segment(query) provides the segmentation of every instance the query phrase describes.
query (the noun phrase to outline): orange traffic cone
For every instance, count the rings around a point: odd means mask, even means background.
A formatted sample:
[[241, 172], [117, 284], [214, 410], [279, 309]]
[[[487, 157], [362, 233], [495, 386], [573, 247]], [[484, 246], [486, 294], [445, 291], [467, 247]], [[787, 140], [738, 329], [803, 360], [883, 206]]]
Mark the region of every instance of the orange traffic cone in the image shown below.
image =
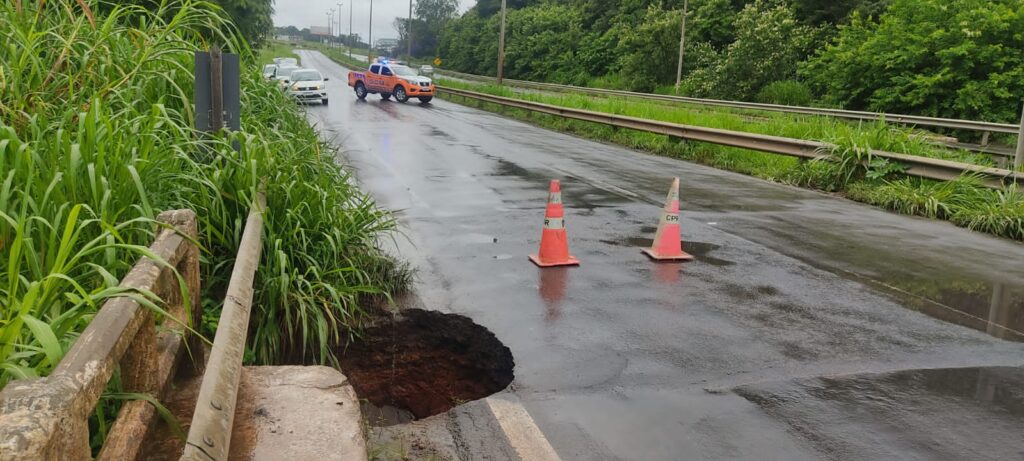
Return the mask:
[[564, 223], [564, 212], [561, 197], [559, 180], [552, 180], [550, 184], [549, 196], [540, 244], [539, 253], [534, 255], [530, 255], [529, 259], [539, 266], [545, 267], [575, 265], [579, 265], [579, 261], [569, 254], [567, 235]]
[[679, 179], [675, 177], [668, 194], [664, 208], [662, 212], [659, 225], [651, 248], [642, 250], [646, 254], [654, 260], [663, 261], [669, 261], [692, 260], [694, 257], [682, 251], [679, 211]]

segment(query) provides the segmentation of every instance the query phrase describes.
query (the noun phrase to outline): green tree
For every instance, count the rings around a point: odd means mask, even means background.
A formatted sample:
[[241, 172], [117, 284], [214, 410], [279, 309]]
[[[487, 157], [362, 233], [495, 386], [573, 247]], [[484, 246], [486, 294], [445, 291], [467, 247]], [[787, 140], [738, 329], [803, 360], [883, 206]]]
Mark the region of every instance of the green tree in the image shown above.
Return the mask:
[[632, 89], [642, 91], [652, 91], [657, 85], [674, 81], [678, 58], [681, 11], [667, 10], [655, 5], [650, 5], [638, 26], [628, 28], [622, 25], [621, 37], [617, 50], [619, 56], [618, 67]]
[[695, 0], [691, 5], [691, 10], [689, 14], [688, 31], [688, 39], [694, 42], [706, 42], [716, 49], [722, 49], [730, 44], [735, 38], [734, 25], [738, 11], [734, 7], [731, 0]]
[[249, 41], [250, 45], [256, 48], [261, 47], [273, 29], [272, 17], [273, 13], [273, 0], [214, 0], [214, 3], [219, 4], [230, 17], [243, 36]]
[[[456, 17], [458, 9], [458, 0], [420, 0], [415, 3], [414, 10], [414, 17], [411, 24], [412, 36], [412, 53], [414, 57], [433, 56], [438, 52], [440, 37], [446, 23]], [[409, 31], [409, 18], [400, 17], [395, 19], [394, 26], [400, 37], [398, 49], [403, 53], [408, 49]]]
[[852, 12], [857, 11], [863, 15], [872, 15], [879, 14], [891, 0], [792, 0], [795, 13], [800, 20], [806, 23], [814, 25], [831, 24], [841, 24], [846, 22]]
[[1024, 23], [1024, 0], [893, 0], [888, 10], [876, 20], [856, 16], [848, 26], [841, 27], [837, 39], [801, 67], [800, 73], [826, 100], [848, 108], [911, 113], [934, 116], [1013, 122], [1019, 118], [1020, 101], [1024, 93]]
[[746, 6], [738, 15], [735, 22], [736, 38], [728, 47], [716, 71], [715, 92], [717, 96], [733, 99], [750, 99], [767, 84], [796, 77], [798, 64], [811, 52], [816, 31], [798, 22], [792, 9], [781, 1], [759, 0]]

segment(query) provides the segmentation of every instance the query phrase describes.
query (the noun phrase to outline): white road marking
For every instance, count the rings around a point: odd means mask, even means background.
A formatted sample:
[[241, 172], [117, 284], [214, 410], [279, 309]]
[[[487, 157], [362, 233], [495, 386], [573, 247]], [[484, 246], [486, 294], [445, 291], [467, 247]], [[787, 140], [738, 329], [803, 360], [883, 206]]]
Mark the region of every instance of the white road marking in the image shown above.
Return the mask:
[[520, 404], [501, 397], [490, 397], [485, 399], [494, 415], [512, 446], [523, 461], [561, 461], [559, 457], [532, 418]]

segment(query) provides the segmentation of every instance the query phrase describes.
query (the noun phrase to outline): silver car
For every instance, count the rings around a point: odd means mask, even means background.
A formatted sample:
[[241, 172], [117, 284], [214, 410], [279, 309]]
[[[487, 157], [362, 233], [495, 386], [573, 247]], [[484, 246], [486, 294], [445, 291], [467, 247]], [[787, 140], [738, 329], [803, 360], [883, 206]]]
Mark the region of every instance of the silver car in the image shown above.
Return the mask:
[[276, 77], [277, 71], [277, 64], [268, 64], [263, 67], [262, 74], [265, 80], [272, 80]]
[[297, 66], [278, 66], [277, 73], [275, 77], [278, 82], [280, 87], [284, 88], [291, 83], [290, 77], [292, 73], [300, 68]]
[[419, 69], [419, 74], [425, 76], [431, 76], [434, 74], [434, 70], [432, 66], [428, 65], [422, 65]]
[[298, 67], [298, 60], [294, 58], [283, 57], [273, 58], [274, 63], [279, 66], [293, 66]]

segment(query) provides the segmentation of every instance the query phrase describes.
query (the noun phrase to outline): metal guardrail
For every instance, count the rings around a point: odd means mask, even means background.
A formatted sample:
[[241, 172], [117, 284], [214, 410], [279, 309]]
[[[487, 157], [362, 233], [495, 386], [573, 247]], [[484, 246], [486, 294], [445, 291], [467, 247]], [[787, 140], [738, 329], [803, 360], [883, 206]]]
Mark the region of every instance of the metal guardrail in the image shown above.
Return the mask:
[[[11, 381], [0, 393], [0, 460], [89, 460], [91, 456], [88, 420], [116, 369], [120, 368], [122, 385], [125, 392], [148, 394], [159, 400], [163, 398], [187, 350], [191, 353], [192, 372], [201, 368], [203, 350], [198, 338], [181, 325], [197, 325], [201, 318], [199, 252], [194, 242], [198, 235], [196, 215], [190, 210], [177, 210], [163, 213], [156, 219], [171, 226], [161, 230], [149, 248], [162, 262], [142, 257], [122, 280], [119, 287], [136, 292], [151, 292], [162, 300], [166, 310], [174, 319], [165, 319], [158, 334], [154, 311], [130, 298], [122, 297], [107, 300], [50, 375], [41, 379]], [[123, 405], [97, 458], [101, 460], [135, 460], [141, 455], [144, 436], [155, 416], [155, 408], [147, 401], [133, 400]]]
[[260, 261], [262, 242], [263, 216], [266, 205], [266, 197], [260, 192], [248, 217], [232, 272], [209, 361], [200, 388], [192, 421], [181, 460], [196, 461], [224, 461], [228, 459], [238, 391], [253, 295], [254, 277]]
[[[1018, 134], [1021, 126], [1011, 124], [954, 119], [927, 117], [910, 115], [795, 106], [769, 104], [697, 98], [626, 91], [509, 79], [505, 78], [504, 82], [513, 86], [527, 88], [608, 96], [609, 95], [732, 108], [781, 112], [808, 115], [816, 115], [864, 121], [885, 121], [894, 123], [995, 133]], [[496, 82], [494, 77], [476, 75], [437, 69], [435, 72], [469, 80]]]
[[[807, 159], [827, 158], [835, 145], [828, 143], [677, 124], [564, 107], [439, 86], [445, 93], [495, 104], [578, 120], [666, 135], [672, 137], [785, 155]], [[985, 186], [997, 189], [1009, 183], [1024, 182], [1024, 174], [1009, 170], [881, 151], [871, 151], [871, 155], [897, 162], [906, 166], [906, 174], [919, 177], [938, 180], [953, 180], [966, 173], [977, 174]]]

